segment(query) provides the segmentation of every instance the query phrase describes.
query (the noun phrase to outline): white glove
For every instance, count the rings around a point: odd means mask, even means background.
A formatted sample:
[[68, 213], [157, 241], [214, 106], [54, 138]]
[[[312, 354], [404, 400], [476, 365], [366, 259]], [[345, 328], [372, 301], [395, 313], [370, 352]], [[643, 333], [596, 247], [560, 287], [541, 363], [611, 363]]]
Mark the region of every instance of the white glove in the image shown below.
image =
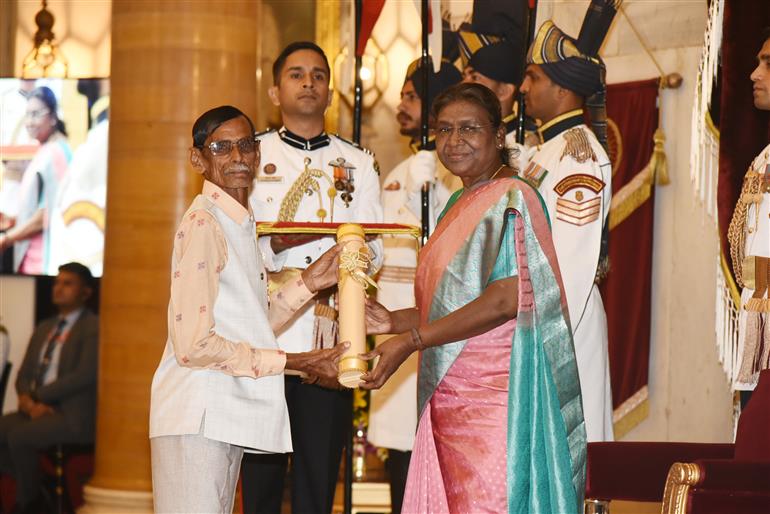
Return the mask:
[[414, 155], [409, 164], [405, 187], [409, 193], [414, 193], [420, 190], [425, 182], [435, 183], [436, 167], [436, 159], [434, 151], [421, 150]]

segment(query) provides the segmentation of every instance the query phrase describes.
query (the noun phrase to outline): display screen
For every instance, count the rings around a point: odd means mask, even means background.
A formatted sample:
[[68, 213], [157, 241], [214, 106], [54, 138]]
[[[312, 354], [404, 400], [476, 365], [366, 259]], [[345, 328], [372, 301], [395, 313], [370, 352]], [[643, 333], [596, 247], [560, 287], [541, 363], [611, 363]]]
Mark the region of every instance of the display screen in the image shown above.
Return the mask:
[[89, 267], [94, 276], [101, 276], [103, 264], [108, 143], [109, 79], [47, 79], [25, 80], [14, 78], [0, 79], [0, 262], [0, 272], [31, 275], [56, 275], [61, 264], [76, 261]]

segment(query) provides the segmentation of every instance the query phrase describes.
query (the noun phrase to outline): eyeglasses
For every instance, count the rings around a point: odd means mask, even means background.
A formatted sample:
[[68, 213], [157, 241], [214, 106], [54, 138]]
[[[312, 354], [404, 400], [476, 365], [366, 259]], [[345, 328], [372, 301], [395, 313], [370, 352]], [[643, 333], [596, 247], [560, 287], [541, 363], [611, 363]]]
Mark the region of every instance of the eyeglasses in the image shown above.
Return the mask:
[[453, 133], [457, 131], [459, 138], [464, 140], [473, 138], [482, 133], [485, 128], [494, 125], [491, 123], [480, 125], [463, 125], [458, 127], [448, 126], [441, 126], [436, 129], [436, 139], [449, 139]]
[[30, 119], [43, 119], [43, 118], [51, 113], [51, 111], [47, 109], [42, 109], [40, 110], [35, 110], [29, 111], [25, 113], [25, 116]]
[[241, 154], [250, 154], [259, 150], [260, 145], [260, 141], [253, 137], [243, 138], [237, 141], [225, 140], [214, 141], [203, 147], [208, 148], [212, 155], [218, 156], [229, 155], [232, 151], [234, 145], [237, 145], [238, 149]]

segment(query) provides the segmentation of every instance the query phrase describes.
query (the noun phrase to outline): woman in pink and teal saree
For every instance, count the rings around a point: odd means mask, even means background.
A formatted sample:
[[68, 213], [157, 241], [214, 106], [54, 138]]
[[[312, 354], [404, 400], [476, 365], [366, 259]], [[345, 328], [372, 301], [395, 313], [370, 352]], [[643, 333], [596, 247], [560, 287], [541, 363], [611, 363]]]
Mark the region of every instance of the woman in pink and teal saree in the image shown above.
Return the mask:
[[433, 102], [438, 156], [447, 168], [462, 179], [464, 187], [451, 198], [429, 242], [420, 254], [415, 284], [417, 308], [390, 312], [372, 300], [367, 304], [367, 325], [370, 332], [398, 334], [364, 356], [367, 360], [380, 356], [377, 364], [364, 378], [366, 388], [379, 388], [413, 351], [421, 351], [418, 381], [419, 424], [409, 470], [402, 512], [406, 514], [441, 513], [567, 513], [580, 511], [584, 489], [586, 441], [579, 382], [565, 296], [543, 202], [536, 190], [515, 176], [516, 171], [503, 164], [504, 133], [498, 100], [490, 90], [476, 84], [460, 84], [444, 92]]

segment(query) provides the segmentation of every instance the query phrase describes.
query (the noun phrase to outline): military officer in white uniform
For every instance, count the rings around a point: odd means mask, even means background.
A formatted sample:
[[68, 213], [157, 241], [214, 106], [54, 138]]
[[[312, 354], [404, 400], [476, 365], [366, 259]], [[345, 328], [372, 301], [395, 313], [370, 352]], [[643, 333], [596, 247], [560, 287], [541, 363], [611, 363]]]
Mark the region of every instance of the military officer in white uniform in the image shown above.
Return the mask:
[[[603, 241], [611, 201], [611, 165], [606, 151], [595, 132], [583, 123], [583, 107], [587, 98], [604, 91], [604, 66], [596, 56], [605, 34], [581, 29], [581, 40], [575, 41], [567, 36], [549, 20], [541, 26], [527, 56], [528, 63], [522, 87], [528, 114], [541, 122], [538, 132], [539, 141], [523, 174], [524, 178], [537, 188], [545, 200], [552, 225], [553, 238], [566, 293], [580, 379], [587, 436], [588, 442], [613, 440], [612, 410], [606, 316], [596, 280], [601, 268]], [[603, 104], [592, 104], [591, 119], [598, 122], [607, 119], [602, 114]], [[597, 15], [597, 10], [590, 8], [583, 26], [590, 26], [591, 16]], [[598, 15], [607, 16], [615, 12], [598, 9]], [[598, 128], [599, 135], [607, 134]]]
[[[331, 98], [329, 65], [323, 52], [315, 43], [297, 41], [283, 50], [273, 65], [274, 84], [269, 91], [270, 100], [280, 109], [284, 126], [276, 131], [269, 131], [258, 136], [261, 143], [261, 164], [250, 200], [256, 220], [261, 221], [330, 222], [383, 222], [377, 165], [372, 155], [338, 136], [325, 134], [324, 114]], [[292, 511], [296, 514], [314, 513], [325, 514], [331, 511], [340, 459], [346, 433], [351, 428], [351, 392], [337, 390], [334, 384], [309, 384], [307, 379], [287, 374], [285, 383], [294, 450], [291, 469]], [[245, 460], [242, 468], [244, 512], [280, 513], [287, 458], [282, 456], [255, 456]], [[326, 237], [286, 249], [274, 238], [261, 238], [260, 245], [268, 269], [283, 271], [277, 280], [286, 280], [297, 270], [307, 267], [335, 243], [333, 237]], [[322, 304], [307, 308], [278, 336], [278, 345], [287, 352], [301, 351], [332, 343], [327, 329], [325, 341], [315, 340], [326, 329], [313, 327], [328, 326], [331, 308]], [[382, 259], [381, 241], [369, 243], [372, 254], [372, 268], [378, 268]]]
[[[733, 388], [742, 392], [742, 401], [748, 401], [746, 392], [755, 389], [760, 370], [770, 368], [770, 331], [766, 328], [770, 322], [770, 296], [767, 290], [770, 273], [770, 144], [753, 161], [743, 180], [743, 187], [730, 224], [728, 235], [733, 266], [738, 283], [742, 286], [739, 327], [738, 356], [734, 372]], [[755, 107], [761, 110], [770, 110], [770, 37], [766, 39], [757, 57], [758, 63], [751, 75]]]
[[[410, 137], [413, 154], [395, 167], [383, 181], [382, 201], [385, 222], [421, 226], [421, 192], [423, 184], [429, 183], [431, 207], [429, 229], [433, 231], [437, 219], [452, 193], [463, 186], [461, 181], [447, 170], [435, 156], [435, 140], [431, 137], [426, 148], [420, 147], [422, 78], [418, 60], [408, 68], [397, 111], [401, 134]], [[418, 358], [416, 353], [407, 359], [382, 388], [371, 392], [371, 400], [368, 439], [375, 446], [387, 448], [389, 454], [386, 466], [389, 476], [392, 512], [398, 514], [401, 506], [410, 457], [417, 425], [417, 402], [416, 383]], [[417, 258], [416, 239], [403, 235], [387, 235], [383, 237], [384, 261], [379, 274], [377, 300], [390, 311], [414, 307], [414, 280]], [[428, 102], [450, 86], [460, 82], [461, 74], [451, 63], [443, 62], [438, 73], [429, 73]], [[392, 336], [377, 336], [377, 344]]]

